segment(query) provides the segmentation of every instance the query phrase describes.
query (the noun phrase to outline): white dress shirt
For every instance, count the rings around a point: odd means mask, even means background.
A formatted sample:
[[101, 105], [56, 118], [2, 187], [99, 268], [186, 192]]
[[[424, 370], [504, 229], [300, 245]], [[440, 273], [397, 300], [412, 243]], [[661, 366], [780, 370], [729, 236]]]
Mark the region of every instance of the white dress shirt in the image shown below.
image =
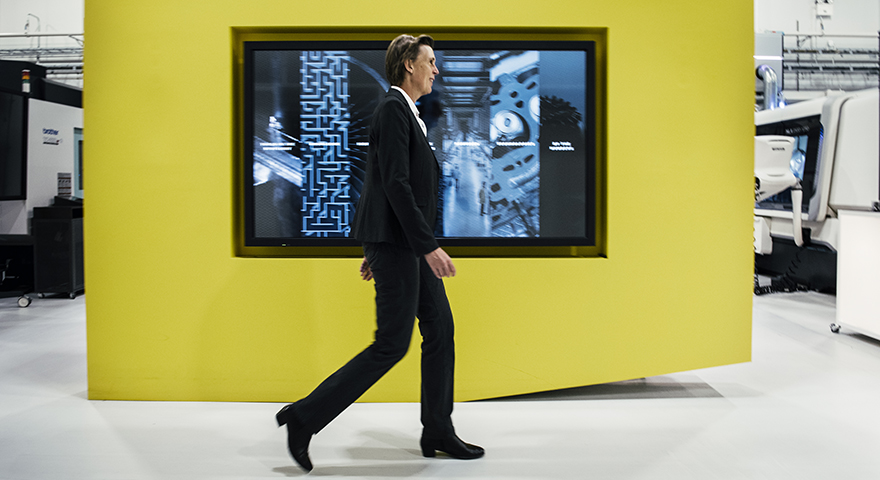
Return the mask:
[[427, 131], [425, 123], [420, 119], [419, 112], [414, 102], [405, 91], [401, 88], [397, 86], [392, 86], [391, 88], [395, 89], [402, 93], [406, 100], [409, 106], [420, 126], [425, 136], [427, 136]]

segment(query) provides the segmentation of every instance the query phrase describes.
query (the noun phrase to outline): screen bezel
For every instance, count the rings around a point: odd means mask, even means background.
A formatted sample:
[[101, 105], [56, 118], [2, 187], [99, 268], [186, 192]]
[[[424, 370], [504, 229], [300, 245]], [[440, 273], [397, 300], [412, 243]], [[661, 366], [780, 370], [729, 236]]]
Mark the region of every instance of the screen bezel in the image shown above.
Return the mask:
[[[444, 37], [455, 40], [442, 40], [443, 35], [435, 35], [435, 49], [449, 49], [450, 45], [464, 49], [493, 49], [499, 46], [529, 50], [578, 50], [587, 52], [586, 98], [587, 106], [584, 116], [587, 149], [586, 190], [587, 199], [586, 222], [587, 235], [583, 238], [500, 238], [496, 237], [438, 238], [438, 242], [452, 255], [471, 257], [604, 257], [605, 244], [605, 182], [604, 178], [605, 146], [603, 141], [605, 128], [604, 101], [606, 63], [602, 31], [587, 30], [557, 34], [514, 35], [518, 38], [536, 38], [532, 41], [504, 39], [512, 36], [498, 33], [478, 35], [479, 40], [459, 40], [467, 35], [448, 34]], [[349, 257], [363, 255], [358, 241], [351, 239], [299, 239], [279, 245], [256, 245], [245, 221], [247, 207], [253, 205], [253, 188], [248, 188], [243, 178], [252, 178], [244, 159], [250, 152], [247, 132], [252, 132], [253, 90], [251, 69], [253, 64], [248, 52], [282, 47], [293, 50], [324, 49], [336, 48], [349, 50], [387, 48], [388, 40], [374, 40], [376, 34], [352, 34], [353, 40], [337, 40], [340, 34], [272, 34], [242, 31], [234, 45], [236, 72], [236, 105], [235, 141], [237, 150], [235, 197], [236, 224], [234, 255], [246, 257]]]

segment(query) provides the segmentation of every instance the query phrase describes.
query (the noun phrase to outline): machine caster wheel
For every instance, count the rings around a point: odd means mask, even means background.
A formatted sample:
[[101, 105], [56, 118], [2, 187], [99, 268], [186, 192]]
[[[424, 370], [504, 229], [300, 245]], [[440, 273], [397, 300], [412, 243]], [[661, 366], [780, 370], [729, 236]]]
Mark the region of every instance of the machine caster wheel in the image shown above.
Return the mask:
[[25, 308], [29, 306], [31, 304], [32, 300], [30, 297], [26, 296], [22, 296], [18, 298], [18, 306], [21, 308]]
[[74, 293], [69, 293], [69, 297], [70, 299], [74, 299], [76, 298], [76, 294]]
[[42, 299], [45, 298], [45, 294], [43, 293], [38, 293], [37, 297]]
[[830, 328], [833, 333], [839, 333], [840, 329], [840, 325], [834, 324], [834, 323], [830, 325]]

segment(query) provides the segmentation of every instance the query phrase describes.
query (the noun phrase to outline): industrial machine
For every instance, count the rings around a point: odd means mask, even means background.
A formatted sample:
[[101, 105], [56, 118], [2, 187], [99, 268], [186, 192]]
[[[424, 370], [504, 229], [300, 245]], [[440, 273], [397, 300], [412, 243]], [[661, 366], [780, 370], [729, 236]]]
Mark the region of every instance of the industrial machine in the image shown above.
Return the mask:
[[755, 113], [756, 137], [755, 174], [756, 178], [755, 233], [756, 272], [773, 277], [772, 287], [759, 290], [756, 284], [756, 293], [801, 288], [822, 291], [835, 291], [836, 285], [837, 253], [839, 249], [839, 228], [838, 212], [843, 210], [862, 211], [880, 210], [880, 152], [878, 148], [878, 106], [880, 99], [877, 88], [854, 92], [828, 92], [826, 96], [780, 108], [766, 109]]

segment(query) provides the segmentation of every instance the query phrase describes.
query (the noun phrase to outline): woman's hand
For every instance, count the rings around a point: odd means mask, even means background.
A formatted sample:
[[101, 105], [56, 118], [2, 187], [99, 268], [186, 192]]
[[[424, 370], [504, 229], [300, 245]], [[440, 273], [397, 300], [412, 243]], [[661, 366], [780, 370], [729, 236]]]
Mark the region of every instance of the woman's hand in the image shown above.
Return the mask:
[[425, 258], [430, 267], [437, 278], [450, 277], [454, 277], [456, 273], [456, 270], [450, 257], [440, 248], [437, 249], [425, 255]]
[[366, 257], [364, 257], [361, 264], [360, 269], [360, 274], [363, 280], [368, 281], [373, 278], [372, 272]]

